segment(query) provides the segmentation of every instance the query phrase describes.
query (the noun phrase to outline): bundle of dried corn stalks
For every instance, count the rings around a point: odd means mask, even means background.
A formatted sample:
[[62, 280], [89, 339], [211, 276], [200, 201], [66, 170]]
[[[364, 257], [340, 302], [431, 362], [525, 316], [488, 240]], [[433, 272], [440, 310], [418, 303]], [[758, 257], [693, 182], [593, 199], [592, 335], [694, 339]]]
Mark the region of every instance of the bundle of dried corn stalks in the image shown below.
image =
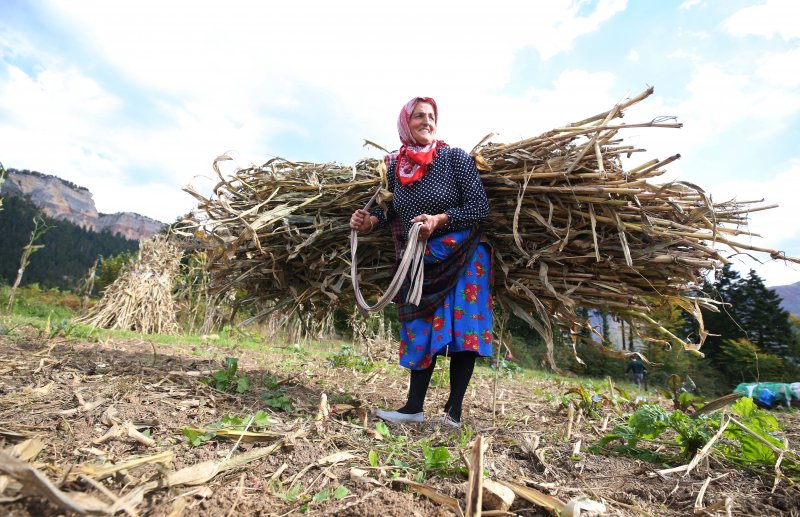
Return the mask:
[[176, 321], [177, 308], [172, 295], [173, 282], [179, 271], [182, 250], [171, 242], [166, 236], [156, 235], [151, 240], [141, 242], [138, 256], [122, 270], [118, 278], [106, 289], [102, 299], [85, 314], [75, 320], [99, 328], [112, 328], [127, 329], [145, 333], [158, 333], [173, 334], [179, 330]]
[[[763, 209], [751, 201], [713, 203], [701, 188], [687, 182], [651, 183], [677, 155], [624, 170], [622, 158], [644, 150], [623, 143], [620, 132], [628, 128], [677, 127], [681, 124], [659, 121], [627, 125], [613, 122], [622, 117], [624, 109], [650, 96], [652, 88], [604, 113], [514, 144], [480, 144], [473, 150], [491, 206], [491, 215], [484, 227], [495, 249], [495, 300], [530, 323], [553, 346], [552, 320], [566, 327], [588, 324], [575, 312], [578, 307], [606, 310], [638, 326], [643, 335], [697, 350], [702, 343], [684, 343], [652, 318], [665, 303], [674, 303], [699, 317], [699, 305], [709, 301], [686, 294], [701, 281], [701, 272], [727, 262], [718, 248], [761, 251], [782, 259], [780, 253], [731, 240], [734, 235], [752, 235], [741, 228], [750, 212]], [[187, 224], [207, 240], [214, 284], [219, 291], [235, 287], [271, 307], [291, 306], [322, 313], [337, 305], [353, 304], [349, 273], [348, 221], [352, 211], [363, 206], [377, 186], [385, 183], [386, 168], [381, 160], [362, 160], [354, 166], [292, 162], [277, 158], [262, 165], [238, 170], [230, 179], [222, 176], [216, 162], [230, 158], [221, 155], [213, 165], [221, 180], [210, 199], [187, 187], [200, 202]], [[395, 249], [387, 230], [360, 237], [362, 289], [376, 293], [389, 283]]]

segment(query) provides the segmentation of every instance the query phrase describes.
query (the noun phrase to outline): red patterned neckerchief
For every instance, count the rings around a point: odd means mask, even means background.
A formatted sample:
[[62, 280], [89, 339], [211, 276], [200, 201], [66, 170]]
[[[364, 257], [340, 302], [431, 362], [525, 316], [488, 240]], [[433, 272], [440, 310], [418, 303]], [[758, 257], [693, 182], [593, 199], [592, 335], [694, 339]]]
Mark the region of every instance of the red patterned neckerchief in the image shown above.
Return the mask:
[[415, 97], [405, 104], [398, 117], [398, 132], [403, 145], [396, 156], [392, 155], [388, 156], [387, 165], [391, 159], [396, 157], [397, 162], [395, 173], [401, 185], [406, 186], [421, 179], [428, 171], [429, 166], [435, 158], [439, 147], [448, 145], [440, 140], [434, 139], [429, 145], [419, 145], [414, 139], [410, 130], [409, 121], [417, 102], [425, 102], [432, 105], [437, 124], [438, 122], [438, 110], [435, 100], [429, 97]]

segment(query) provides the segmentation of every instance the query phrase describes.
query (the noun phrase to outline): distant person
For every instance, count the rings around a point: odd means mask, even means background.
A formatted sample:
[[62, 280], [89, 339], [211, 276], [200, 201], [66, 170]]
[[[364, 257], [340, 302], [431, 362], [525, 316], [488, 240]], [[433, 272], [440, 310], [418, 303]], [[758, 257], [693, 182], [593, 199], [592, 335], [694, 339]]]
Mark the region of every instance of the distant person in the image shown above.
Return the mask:
[[626, 373], [630, 372], [632, 376], [633, 383], [637, 386], [638, 390], [642, 388], [644, 377], [647, 372], [647, 370], [643, 362], [639, 358], [638, 354], [634, 354], [631, 359], [628, 363], [625, 372]]

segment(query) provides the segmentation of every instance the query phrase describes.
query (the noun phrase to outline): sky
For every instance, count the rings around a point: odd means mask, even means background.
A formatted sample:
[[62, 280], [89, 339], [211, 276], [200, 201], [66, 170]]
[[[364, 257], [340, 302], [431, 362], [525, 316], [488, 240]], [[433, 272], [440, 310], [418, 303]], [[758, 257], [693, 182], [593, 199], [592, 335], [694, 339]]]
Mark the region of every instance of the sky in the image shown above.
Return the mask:
[[[352, 163], [363, 157], [380, 157], [379, 151], [363, 146], [364, 138], [397, 149], [396, 117], [402, 105], [412, 96], [432, 96], [439, 105], [438, 137], [468, 151], [491, 131], [496, 142], [512, 142], [604, 111], [653, 85], [656, 94], [626, 113], [625, 122], [646, 122], [657, 116], [675, 116], [684, 128], [631, 130], [622, 135], [626, 141], [648, 150], [636, 163], [680, 153], [683, 158], [668, 166], [662, 181], [681, 179], [701, 186], [715, 201], [760, 199], [780, 207], [751, 215], [750, 230], [760, 235], [747, 241], [800, 257], [800, 228], [797, 195], [800, 190], [800, 2], [793, 0], [687, 0], [409, 1], [297, 0], [290, 1], [116, 0], [0, 0], [0, 160], [7, 168], [28, 169], [58, 176], [91, 190], [100, 213], [132, 211], [169, 223], [191, 210], [196, 201], [181, 189], [188, 183], [206, 193], [215, 180], [211, 162], [225, 152], [235, 159], [222, 169], [228, 173], [278, 156], [297, 161]], [[800, 266], [739, 254], [732, 259], [743, 275], [752, 267], [770, 286], [800, 282]]]

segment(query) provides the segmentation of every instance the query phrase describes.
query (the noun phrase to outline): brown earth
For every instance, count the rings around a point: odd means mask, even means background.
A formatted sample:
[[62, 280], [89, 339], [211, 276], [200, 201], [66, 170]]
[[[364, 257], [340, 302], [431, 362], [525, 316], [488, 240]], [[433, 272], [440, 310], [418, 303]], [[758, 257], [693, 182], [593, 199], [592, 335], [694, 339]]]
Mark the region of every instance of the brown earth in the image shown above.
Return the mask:
[[[484, 472], [494, 480], [516, 481], [566, 502], [580, 496], [605, 503], [608, 515], [800, 515], [800, 490], [784, 478], [773, 492], [773, 479], [730, 468], [712, 456], [688, 475], [657, 473], [664, 467], [628, 458], [587, 453], [586, 448], [624, 418], [622, 408], [606, 408], [586, 419], [581, 413], [570, 430], [568, 412], [560, 405], [561, 395], [578, 382], [500, 377], [497, 389], [497, 415], [493, 416], [493, 370], [478, 367], [465, 402], [465, 425], [461, 432], [429, 422], [417, 425], [388, 425], [392, 436], [384, 437], [375, 431], [374, 409], [401, 405], [406, 385], [405, 372], [381, 362], [375, 369], [333, 368], [322, 356], [291, 347], [263, 352], [191, 345], [156, 345], [141, 339], [107, 339], [99, 343], [63, 339], [45, 340], [33, 331], [0, 335], [0, 449], [6, 450], [31, 438], [41, 440], [43, 448], [29, 464], [75, 502], [88, 496], [107, 511], [122, 499], [115, 512], [130, 515], [177, 516], [271, 515], [418, 516], [456, 515], [456, 508], [429, 499], [390, 478], [398, 476], [413, 478], [425, 467], [421, 446], [444, 447], [450, 452], [449, 470], [429, 468], [422, 481], [438, 493], [464, 501], [466, 477], [458, 473], [460, 453], [470, 456], [469, 441], [480, 434], [489, 444], [484, 456]], [[275, 422], [261, 442], [213, 439], [195, 448], [187, 443], [182, 431], [186, 427], [203, 428], [227, 415], [251, 415], [258, 410], [270, 411]], [[45, 498], [37, 483], [0, 478], [0, 513], [12, 516], [40, 516], [72, 514]], [[244, 395], [222, 393], [202, 383], [191, 373], [217, 369], [226, 355], [238, 355], [240, 372], [252, 381]], [[273, 453], [232, 469], [221, 468], [193, 484], [167, 482], [170, 473], [210, 460], [239, 459], [274, 445]], [[260, 380], [266, 374], [279, 381], [295, 408], [293, 412], [275, 412], [259, 397], [266, 389]], [[437, 373], [426, 404], [429, 421], [448, 396], [444, 373]], [[99, 441], [115, 424], [120, 428], [130, 422], [155, 441], [151, 446], [126, 435]], [[529, 516], [549, 515], [547, 510], [517, 496], [509, 514]], [[780, 413], [790, 445], [798, 439], [798, 414]], [[103, 474], [97, 469], [145, 457], [142, 464]], [[323, 392], [330, 402], [330, 415], [315, 421]], [[375, 451], [377, 467], [370, 467], [370, 451]], [[353, 467], [365, 471], [354, 477]]]

